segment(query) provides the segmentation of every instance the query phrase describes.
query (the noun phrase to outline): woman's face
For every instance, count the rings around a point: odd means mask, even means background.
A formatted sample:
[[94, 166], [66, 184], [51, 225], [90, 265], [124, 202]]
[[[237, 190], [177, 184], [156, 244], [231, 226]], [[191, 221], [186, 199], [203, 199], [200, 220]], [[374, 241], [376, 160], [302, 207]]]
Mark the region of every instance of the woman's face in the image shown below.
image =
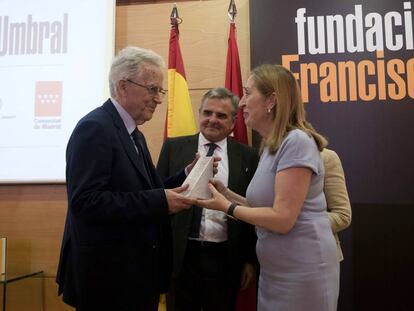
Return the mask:
[[246, 125], [252, 128], [257, 131], [263, 136], [263, 130], [268, 127], [270, 121], [271, 123], [272, 114], [268, 112], [268, 98], [261, 94], [256, 87], [252, 76], [250, 76], [247, 81], [243, 89], [244, 93], [242, 98], [239, 104], [241, 109], [243, 109], [243, 115]]

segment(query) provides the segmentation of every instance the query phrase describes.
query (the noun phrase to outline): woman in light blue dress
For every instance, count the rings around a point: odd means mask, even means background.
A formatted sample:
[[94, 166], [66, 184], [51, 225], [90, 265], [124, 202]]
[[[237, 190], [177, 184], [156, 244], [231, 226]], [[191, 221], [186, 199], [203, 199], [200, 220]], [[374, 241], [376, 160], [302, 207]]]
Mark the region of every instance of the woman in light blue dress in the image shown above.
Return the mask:
[[214, 197], [209, 200], [199, 200], [198, 205], [208, 208], [223, 211], [230, 216], [255, 225], [257, 229], [258, 240], [256, 250], [261, 267], [258, 296], [258, 311], [336, 311], [339, 288], [339, 266], [336, 250], [336, 245], [326, 210], [326, 200], [323, 192], [324, 176], [324, 168], [320, 153], [327, 143], [324, 137], [317, 133], [310, 124], [306, 121], [304, 107], [297, 82], [291, 72], [279, 65], [262, 65], [253, 70], [244, 88], [244, 95], [240, 102], [246, 124], [260, 133], [263, 138], [263, 147], [260, 161], [256, 172], [248, 188], [246, 198], [235, 194], [218, 182], [209, 185]]

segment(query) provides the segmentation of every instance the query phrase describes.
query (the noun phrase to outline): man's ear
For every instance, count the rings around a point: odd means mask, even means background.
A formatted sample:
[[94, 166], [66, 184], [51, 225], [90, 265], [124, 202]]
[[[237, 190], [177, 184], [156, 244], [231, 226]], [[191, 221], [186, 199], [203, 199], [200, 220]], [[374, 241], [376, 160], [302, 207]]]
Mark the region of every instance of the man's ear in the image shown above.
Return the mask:
[[124, 97], [126, 96], [126, 92], [127, 84], [128, 82], [125, 80], [119, 80], [117, 84], [117, 92], [119, 96]]

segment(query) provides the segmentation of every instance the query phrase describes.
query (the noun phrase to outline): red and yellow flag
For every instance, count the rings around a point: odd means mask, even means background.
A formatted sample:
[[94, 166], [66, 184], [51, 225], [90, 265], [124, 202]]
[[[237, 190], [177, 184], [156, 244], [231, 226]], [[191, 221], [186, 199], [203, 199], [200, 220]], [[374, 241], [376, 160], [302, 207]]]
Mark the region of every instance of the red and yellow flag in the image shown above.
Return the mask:
[[197, 131], [186, 79], [184, 67], [179, 42], [179, 31], [177, 22], [172, 22], [172, 25], [170, 35], [169, 52], [168, 71], [168, 104], [164, 137], [175, 137], [195, 134]]

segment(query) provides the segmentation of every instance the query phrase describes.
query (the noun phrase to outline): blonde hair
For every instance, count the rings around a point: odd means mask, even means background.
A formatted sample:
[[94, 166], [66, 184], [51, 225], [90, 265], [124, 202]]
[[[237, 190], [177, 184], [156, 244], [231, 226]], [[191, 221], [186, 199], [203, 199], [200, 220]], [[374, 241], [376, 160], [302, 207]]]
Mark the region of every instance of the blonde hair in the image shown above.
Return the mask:
[[313, 137], [320, 151], [327, 145], [327, 140], [320, 134], [316, 131], [310, 123], [306, 121], [304, 106], [298, 84], [292, 73], [287, 69], [280, 65], [265, 64], [257, 67], [252, 71], [251, 75], [256, 87], [261, 94], [266, 97], [275, 92], [276, 100], [276, 104], [271, 111], [273, 119], [270, 135], [263, 141], [264, 146], [268, 147], [270, 153], [275, 153], [284, 139], [291, 130], [299, 129]]

